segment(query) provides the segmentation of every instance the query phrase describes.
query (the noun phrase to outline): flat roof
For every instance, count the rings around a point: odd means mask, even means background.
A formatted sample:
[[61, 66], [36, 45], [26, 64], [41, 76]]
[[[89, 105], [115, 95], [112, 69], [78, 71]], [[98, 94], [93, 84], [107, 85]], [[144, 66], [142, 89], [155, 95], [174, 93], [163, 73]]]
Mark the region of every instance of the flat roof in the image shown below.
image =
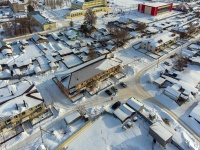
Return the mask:
[[172, 3], [168, 3], [156, 2], [157, 3], [153, 2], [152, 3], [150, 2], [146, 2], [142, 4], [144, 5], [154, 7], [158, 7], [166, 5], [170, 5]]
[[174, 135], [172, 133], [168, 131], [168, 130], [164, 127], [159, 123], [157, 122], [152, 125], [150, 127], [151, 130], [155, 132], [154, 133], [158, 134], [156, 135], [158, 136], [165, 141], [166, 141], [172, 137]]

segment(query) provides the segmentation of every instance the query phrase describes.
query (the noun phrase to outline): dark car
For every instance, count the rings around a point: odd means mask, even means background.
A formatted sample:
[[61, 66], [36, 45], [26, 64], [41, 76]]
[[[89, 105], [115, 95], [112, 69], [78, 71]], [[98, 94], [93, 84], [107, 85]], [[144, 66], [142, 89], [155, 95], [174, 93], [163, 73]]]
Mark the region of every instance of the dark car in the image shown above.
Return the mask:
[[110, 96], [112, 95], [112, 92], [109, 90], [104, 91]]
[[120, 82], [120, 85], [125, 88], [128, 86], [123, 82]]
[[112, 92], [113, 90], [116, 94], [118, 90], [116, 87], [112, 86], [111, 88]]
[[112, 105], [112, 109], [114, 110], [118, 108], [121, 104], [121, 103], [122, 102], [118, 101]]
[[165, 61], [164, 63], [165, 65], [170, 66], [170, 63]]

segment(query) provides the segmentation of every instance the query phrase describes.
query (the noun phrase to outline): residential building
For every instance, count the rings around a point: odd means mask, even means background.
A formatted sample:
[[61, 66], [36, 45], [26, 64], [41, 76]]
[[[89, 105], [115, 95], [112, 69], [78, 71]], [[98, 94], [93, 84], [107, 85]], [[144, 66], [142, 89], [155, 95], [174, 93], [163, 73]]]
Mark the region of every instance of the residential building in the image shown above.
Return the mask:
[[39, 11], [32, 11], [34, 12], [30, 12], [29, 11], [28, 16], [30, 16], [38, 26], [42, 28], [42, 30], [45, 30], [43, 31], [48, 30], [54, 29], [58, 26], [56, 26], [56, 22], [51, 22], [53, 21], [48, 20], [48, 18], [45, 18], [45, 17], [41, 15]]
[[159, 143], [159, 144], [165, 148], [167, 144], [167, 143], [171, 143], [173, 134], [167, 129], [164, 126], [164, 124], [157, 122], [153, 124], [152, 124], [149, 129], [149, 133], [155, 141]]
[[85, 14], [87, 10], [87, 9], [91, 9], [94, 13], [104, 12], [108, 12], [109, 11], [109, 7], [107, 5], [107, 0], [80, 0], [78, 1], [76, 0], [71, 3], [71, 7], [72, 11], [69, 11], [67, 14], [67, 19], [74, 18], [78, 17], [85, 16]]
[[15, 14], [16, 13], [21, 12], [25, 12], [26, 9], [25, 9], [28, 2], [27, 0], [26, 1], [22, 0], [24, 1], [16, 0], [9, 0], [8, 3], [10, 7], [11, 7]]
[[47, 111], [47, 109], [44, 104], [44, 101], [42, 97], [38, 91], [35, 86], [30, 86], [30, 88], [24, 92], [25, 93], [21, 95], [8, 100], [8, 101], [0, 106], [0, 130], [13, 128], [27, 121], [31, 121], [42, 114]]
[[154, 3], [148, 2], [146, 4], [146, 2], [142, 4], [138, 4], [138, 11], [142, 13], [148, 14], [154, 16], [155, 16], [165, 13], [171, 12], [173, 7], [173, 3], [164, 3], [158, 2]]
[[3, 41], [0, 41], [0, 51], [1, 51], [5, 49], [10, 49], [12, 48]]
[[78, 94], [81, 90], [92, 87], [94, 83], [98, 83], [95, 81], [101, 81], [106, 79], [113, 75], [117, 74], [120, 70], [120, 65], [118, 62], [110, 60], [111, 59], [104, 59], [93, 63], [78, 70], [69, 74], [61, 76], [56, 76], [56, 80], [57, 84], [62, 91], [70, 98], [71, 98]]
[[154, 53], [156, 53], [162, 50], [163, 50], [171, 45], [171, 44], [176, 43], [180, 36], [177, 34], [171, 32], [165, 31], [165, 32], [157, 34], [153, 36], [152, 37], [142, 41], [141, 46], [142, 49], [145, 49], [150, 51]]
[[37, 44], [48, 42], [48, 39], [45, 37], [37, 34], [33, 34], [35, 35], [31, 35], [33, 36], [31, 37], [33, 41]]

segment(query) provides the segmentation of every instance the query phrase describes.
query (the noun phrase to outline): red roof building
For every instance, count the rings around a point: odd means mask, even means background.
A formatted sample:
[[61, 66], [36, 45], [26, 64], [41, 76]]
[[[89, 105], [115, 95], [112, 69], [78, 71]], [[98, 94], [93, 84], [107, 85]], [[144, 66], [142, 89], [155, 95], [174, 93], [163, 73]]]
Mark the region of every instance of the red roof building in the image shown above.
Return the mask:
[[170, 12], [172, 11], [173, 3], [169, 3], [171, 4], [156, 2], [158, 3], [148, 3], [138, 4], [138, 11], [142, 13], [148, 14], [153, 16], [157, 16], [157, 15], [165, 13]]

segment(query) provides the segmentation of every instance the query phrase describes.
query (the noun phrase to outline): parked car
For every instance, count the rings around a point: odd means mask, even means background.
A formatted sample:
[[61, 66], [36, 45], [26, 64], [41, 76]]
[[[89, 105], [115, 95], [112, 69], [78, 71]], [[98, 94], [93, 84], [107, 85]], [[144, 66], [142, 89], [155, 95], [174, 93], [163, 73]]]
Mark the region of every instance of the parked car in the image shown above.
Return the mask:
[[168, 66], [170, 66], [170, 63], [166, 61], [163, 63]]
[[120, 85], [125, 88], [128, 86], [123, 82], [120, 82]]
[[112, 105], [112, 109], [114, 110], [118, 108], [121, 104], [121, 103], [122, 102], [118, 101]]
[[106, 95], [107, 93], [110, 97], [112, 94], [113, 93], [109, 90], [104, 91], [106, 92]]
[[114, 86], [112, 86], [111, 89], [113, 91], [116, 93], [117, 93], [118, 89]]

